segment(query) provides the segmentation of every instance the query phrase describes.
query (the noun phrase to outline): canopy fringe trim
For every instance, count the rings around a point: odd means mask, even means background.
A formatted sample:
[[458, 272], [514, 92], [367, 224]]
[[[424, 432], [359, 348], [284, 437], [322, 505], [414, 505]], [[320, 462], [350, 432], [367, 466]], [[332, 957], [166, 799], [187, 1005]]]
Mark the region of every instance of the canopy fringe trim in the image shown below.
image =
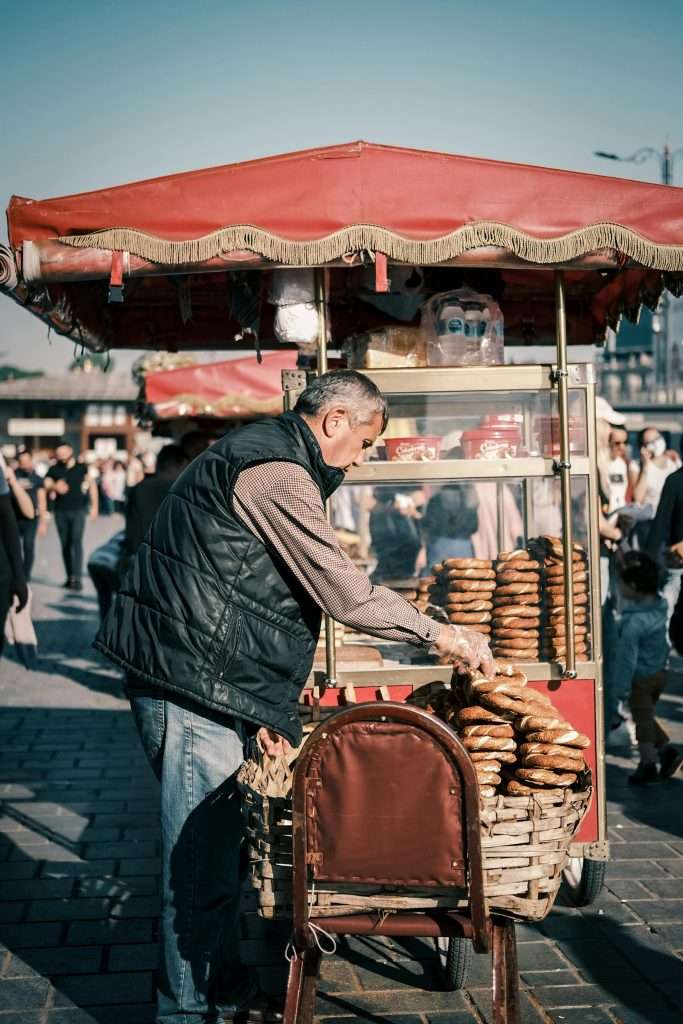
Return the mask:
[[87, 234], [62, 236], [57, 240], [69, 246], [128, 252], [155, 263], [181, 265], [207, 261], [233, 251], [248, 250], [273, 262], [294, 266], [322, 265], [349, 254], [364, 250], [384, 253], [390, 258], [404, 263], [433, 264], [453, 259], [472, 249], [489, 246], [500, 247], [531, 263], [550, 264], [565, 262], [602, 249], [615, 249], [643, 267], [670, 272], [683, 272], [683, 246], [657, 244], [618, 223], [602, 222], [553, 238], [538, 238], [505, 224], [487, 221], [465, 225], [443, 237], [427, 240], [409, 239], [381, 227], [369, 224], [353, 225], [316, 240], [290, 240], [250, 225], [239, 225], [227, 227], [200, 238], [181, 241], [166, 240], [129, 228], [114, 228]]

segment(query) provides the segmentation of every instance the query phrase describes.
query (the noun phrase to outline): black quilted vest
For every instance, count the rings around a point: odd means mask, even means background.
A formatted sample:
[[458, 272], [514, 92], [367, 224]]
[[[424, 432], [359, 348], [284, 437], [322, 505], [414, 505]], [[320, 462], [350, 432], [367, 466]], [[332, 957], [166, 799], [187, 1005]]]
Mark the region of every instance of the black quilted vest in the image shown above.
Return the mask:
[[172, 699], [175, 693], [207, 707], [270, 727], [296, 745], [302, 737], [296, 703], [312, 665], [321, 622], [321, 611], [274, 552], [243, 525], [232, 510], [232, 493], [238, 474], [247, 467], [278, 460], [301, 465], [316, 482], [324, 499], [344, 480], [342, 471], [325, 465], [314, 434], [297, 414], [285, 413], [277, 418], [248, 425], [220, 439], [181, 474], [164, 500], [95, 640], [96, 647], [140, 681]]

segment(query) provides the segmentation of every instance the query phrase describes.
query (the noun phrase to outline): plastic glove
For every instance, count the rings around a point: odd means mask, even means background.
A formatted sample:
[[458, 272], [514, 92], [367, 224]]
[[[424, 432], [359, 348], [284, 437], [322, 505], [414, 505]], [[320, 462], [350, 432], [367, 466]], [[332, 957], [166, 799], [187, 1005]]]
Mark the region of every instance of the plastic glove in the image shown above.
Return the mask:
[[466, 627], [452, 625], [443, 629], [435, 647], [440, 655], [449, 659], [461, 661], [472, 670], [480, 669], [485, 675], [493, 675], [495, 671], [495, 663], [485, 636]]

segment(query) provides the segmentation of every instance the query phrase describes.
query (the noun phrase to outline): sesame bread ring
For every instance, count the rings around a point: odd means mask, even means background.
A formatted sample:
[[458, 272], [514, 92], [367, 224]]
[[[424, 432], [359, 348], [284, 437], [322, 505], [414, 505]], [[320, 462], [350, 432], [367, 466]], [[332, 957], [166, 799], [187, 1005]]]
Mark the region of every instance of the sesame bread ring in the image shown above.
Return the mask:
[[547, 743], [555, 745], [564, 745], [581, 748], [586, 748], [590, 746], [590, 741], [588, 737], [572, 729], [546, 729], [528, 732], [526, 738], [526, 742], [538, 742]]
[[516, 774], [519, 780], [523, 782], [534, 782], [550, 786], [564, 788], [569, 786], [576, 782], [577, 776], [575, 772], [563, 773], [541, 768], [518, 768]]
[[497, 577], [498, 584], [504, 584], [517, 582], [524, 583], [539, 582], [541, 573], [533, 571], [520, 572], [513, 570], [504, 570], [498, 572]]
[[480, 797], [485, 798], [490, 798], [496, 796], [496, 787], [492, 785], [483, 785], [479, 784], [479, 791]]
[[518, 571], [522, 572], [537, 571], [541, 569], [541, 563], [528, 557], [525, 559], [518, 559], [498, 560], [497, 567], [497, 572], [506, 571]]
[[491, 626], [488, 624], [469, 624], [467, 628], [471, 630], [472, 632], [476, 632], [485, 635], [489, 635], [491, 632]]
[[495, 737], [490, 736], [467, 736], [462, 738], [462, 743], [468, 751], [494, 750], [497, 751], [512, 751], [516, 750], [517, 745], [514, 739], [503, 737]]
[[497, 561], [502, 562], [520, 560], [525, 560], [523, 561], [531, 560], [531, 556], [526, 549], [521, 548], [508, 551], [500, 552], [497, 557]]
[[516, 720], [520, 717], [532, 714], [538, 710], [538, 704], [532, 701], [524, 701], [499, 693], [488, 693], [479, 695], [482, 704], [509, 720]]
[[493, 654], [496, 659], [514, 661], [523, 663], [539, 660], [539, 648], [514, 649], [506, 648], [496, 645], [493, 650]]
[[461, 728], [461, 732], [462, 736], [480, 736], [484, 735], [509, 738], [513, 738], [514, 734], [513, 728], [509, 723], [499, 724], [482, 723], [480, 724], [466, 725]]
[[446, 578], [450, 580], [459, 579], [492, 580], [496, 578], [493, 569], [473, 568], [448, 569], [446, 573]]
[[[547, 649], [549, 654], [556, 658], [566, 656], [567, 652], [567, 647], [564, 645], [558, 645], [552, 644]], [[578, 643], [574, 645], [574, 655], [581, 656], [588, 654], [588, 646], [584, 643]]]
[[[520, 719], [516, 726], [523, 732], [532, 733], [547, 730], [564, 730], [572, 728], [566, 721], [557, 715], [542, 715], [538, 709], [529, 715]], [[532, 741], [528, 735], [526, 738], [527, 742]], [[533, 740], [539, 742], [544, 742], [546, 741]]]
[[[565, 607], [565, 599], [564, 590], [555, 592], [551, 591], [547, 591], [547, 601], [551, 607]], [[586, 605], [588, 602], [588, 597], [587, 593], [573, 593], [572, 602], [575, 607]]]
[[584, 762], [573, 758], [559, 755], [535, 754], [529, 754], [520, 759], [522, 764], [525, 768], [538, 768], [554, 770], [579, 772], [583, 770], [584, 766]]
[[470, 685], [472, 690], [477, 696], [489, 693], [500, 693], [526, 701], [534, 701], [539, 704], [550, 705], [550, 699], [546, 694], [512, 680], [504, 680], [496, 679], [490, 680], [473, 681]]
[[[554, 580], [562, 577], [564, 573], [563, 562], [545, 559], [543, 566], [543, 570], [546, 577]], [[586, 564], [577, 561], [572, 563], [572, 576], [575, 577], [580, 574], [587, 573]]]
[[434, 566], [433, 572], [444, 569], [448, 570], [453, 569], [467, 569], [471, 568], [482, 569], [492, 569], [492, 561], [490, 560], [466, 557], [455, 557], [446, 559], [443, 563], [438, 566]]
[[502, 764], [514, 764], [517, 759], [517, 753], [512, 751], [492, 750], [490, 751], [474, 751], [468, 752], [471, 758], [475, 762], [485, 762], [487, 766], [493, 763], [498, 766], [490, 770], [499, 771]]
[[[496, 609], [492, 624], [494, 629], [501, 628], [513, 629], [528, 628], [537, 628], [540, 624], [540, 617], [537, 615], [532, 618], [519, 616], [515, 613], [514, 615], [507, 614], [504, 616], [500, 614], [503, 609]], [[506, 613], [509, 610], [505, 609]]]
[[535, 592], [527, 593], [522, 592], [509, 595], [500, 595], [497, 590], [493, 596], [493, 601], [496, 607], [502, 608], [516, 605], [535, 606], [540, 606], [541, 598], [539, 591], [537, 589]]
[[461, 726], [467, 726], [473, 724], [483, 724], [490, 725], [507, 726], [508, 722], [489, 709], [483, 707], [478, 705], [474, 705], [459, 710], [456, 715], [457, 722]]
[[479, 624], [490, 623], [492, 617], [491, 612], [478, 612], [474, 613], [458, 612], [448, 614], [449, 621], [456, 624]]
[[[564, 640], [566, 636], [566, 622], [558, 622], [549, 626], [545, 634], [548, 638]], [[574, 634], [579, 637], [586, 637], [588, 634], [588, 627], [584, 624], [575, 624], [574, 629]]]
[[450, 592], [463, 592], [482, 591], [491, 592], [496, 588], [495, 580], [473, 580], [451, 579], [448, 582], [448, 587]]
[[540, 786], [521, 782], [516, 779], [509, 779], [506, 784], [506, 793], [512, 796], [540, 796], [564, 796], [564, 792], [562, 789], [542, 788]]
[[[558, 623], [563, 624], [566, 619], [566, 609], [564, 604], [560, 605], [551, 604], [547, 609], [547, 613], [550, 627]], [[576, 624], [584, 625], [586, 621], [588, 611], [586, 607], [578, 607], [574, 603], [574, 620]]]
[[432, 575], [421, 577], [418, 581], [418, 591], [423, 592], [427, 590], [432, 584], [436, 583], [436, 576]]
[[461, 601], [451, 596], [449, 596], [445, 603], [444, 607], [449, 611], [475, 612], [478, 611], [489, 611], [493, 609], [493, 602], [482, 598], [478, 596], [473, 600], [466, 599]]
[[497, 674], [497, 678], [502, 676], [509, 681], [515, 682], [521, 686], [526, 686], [528, 680], [526, 675], [522, 671], [517, 669], [513, 666], [509, 666], [498, 667]]
[[[545, 567], [545, 574], [549, 585], [554, 585], [562, 580], [564, 574], [562, 565], [553, 565]], [[574, 583], [588, 582], [588, 574], [586, 570], [582, 568], [572, 568], [572, 579]]]
[[480, 766], [483, 761], [488, 770], [493, 771], [499, 771], [503, 762], [499, 759], [501, 754], [506, 757], [511, 757], [513, 761], [516, 759], [516, 753], [507, 751], [503, 752], [492, 750], [485, 750], [483, 751], [468, 751], [468, 755], [472, 761]]
[[[555, 535], [542, 535], [537, 539], [549, 548], [558, 548], [562, 553], [563, 549], [562, 538]], [[575, 541], [572, 545], [572, 552], [584, 555], [585, 553], [585, 548], [579, 543]]]
[[496, 595], [506, 596], [516, 594], [539, 594], [540, 587], [537, 582], [514, 582], [501, 585], [496, 587]]
[[518, 629], [498, 628], [496, 631], [496, 636], [502, 639], [506, 639], [510, 638], [515, 639], [528, 639], [530, 640], [539, 639], [540, 635], [539, 630], [533, 629], [523, 630], [525, 629]]
[[[545, 589], [549, 594], [564, 593], [564, 582], [559, 582], [555, 584], [547, 583]], [[588, 588], [586, 583], [580, 582], [574, 582], [572, 586], [572, 593], [577, 594], [586, 593]]]
[[534, 618], [538, 618], [539, 612], [537, 607], [529, 606], [518, 603], [519, 604], [507, 605], [497, 608], [496, 613], [498, 617]]
[[[509, 637], [500, 639], [500, 645], [512, 648], [524, 649], [533, 645], [533, 638], [525, 635], [523, 638], [515, 638]], [[500, 634], [496, 633], [496, 641], [498, 642]]]
[[497, 773], [491, 773], [477, 772], [477, 779], [480, 786], [487, 786], [496, 787], [500, 785], [501, 781], [501, 775]]
[[557, 755], [555, 756], [570, 757], [575, 761], [583, 765], [584, 761], [582, 751], [578, 748], [555, 744], [547, 744], [535, 742], [526, 742], [519, 745], [519, 752], [520, 756], [527, 756], [537, 754], [542, 754], [548, 756]]

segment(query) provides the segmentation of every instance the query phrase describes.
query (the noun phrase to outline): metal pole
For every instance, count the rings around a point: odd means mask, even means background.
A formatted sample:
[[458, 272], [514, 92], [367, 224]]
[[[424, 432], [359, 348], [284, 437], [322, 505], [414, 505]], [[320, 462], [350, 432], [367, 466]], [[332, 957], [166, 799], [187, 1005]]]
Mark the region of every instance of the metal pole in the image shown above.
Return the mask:
[[558, 388], [558, 402], [560, 437], [560, 456], [558, 467], [560, 478], [563, 556], [563, 571], [566, 635], [566, 662], [563, 669], [563, 677], [576, 678], [572, 559], [573, 547], [571, 497], [571, 471], [569, 425], [568, 378], [565, 293], [563, 271], [555, 271], [555, 300], [557, 363], [556, 377]]
[[[317, 268], [315, 274], [315, 291], [319, 328], [317, 359], [318, 374], [326, 373], [328, 369], [327, 348], [327, 305], [325, 268]], [[326, 668], [325, 685], [331, 687], [337, 687], [336, 669], [335, 622], [329, 614], [324, 614], [326, 656]], [[331, 521], [331, 509], [329, 500], [324, 504], [328, 520]]]

